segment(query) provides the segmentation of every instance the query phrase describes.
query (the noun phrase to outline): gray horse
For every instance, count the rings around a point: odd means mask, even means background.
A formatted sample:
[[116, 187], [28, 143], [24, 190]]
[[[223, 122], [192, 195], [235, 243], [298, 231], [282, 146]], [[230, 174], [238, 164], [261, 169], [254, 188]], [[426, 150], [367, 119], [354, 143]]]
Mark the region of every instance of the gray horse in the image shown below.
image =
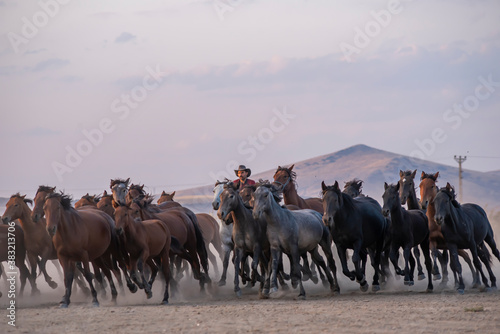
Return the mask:
[[[322, 224], [322, 215], [311, 209], [291, 211], [279, 205], [281, 199], [279, 190], [271, 184], [264, 184], [257, 188], [253, 196], [254, 204], [253, 213], [254, 219], [263, 218], [267, 223], [267, 235], [270, 245], [272, 260], [272, 271], [269, 270], [271, 277], [271, 292], [277, 291], [277, 277], [279, 261], [283, 252], [289, 256], [291, 264], [291, 271], [292, 285], [295, 289], [299, 285], [300, 291], [299, 298], [305, 298], [305, 291], [302, 284], [301, 273], [300, 256], [309, 251], [315, 264], [325, 270], [332, 292], [339, 292], [335, 263], [332, 255], [331, 246], [332, 241], [328, 229]], [[318, 244], [327, 256], [329, 266], [333, 273], [333, 278], [318, 250]]]

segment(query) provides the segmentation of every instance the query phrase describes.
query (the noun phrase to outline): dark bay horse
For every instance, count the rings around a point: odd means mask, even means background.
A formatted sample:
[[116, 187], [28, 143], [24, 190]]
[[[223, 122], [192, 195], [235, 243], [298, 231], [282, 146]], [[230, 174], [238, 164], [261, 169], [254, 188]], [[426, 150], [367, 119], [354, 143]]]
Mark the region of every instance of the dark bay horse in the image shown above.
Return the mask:
[[[271, 292], [277, 291], [277, 274], [282, 252], [290, 257], [292, 286], [300, 289], [299, 298], [305, 298], [305, 291], [303, 287], [301, 276], [301, 267], [299, 261], [302, 254], [309, 251], [315, 264], [323, 269], [327, 276], [330, 284], [330, 288], [333, 293], [339, 293], [339, 288], [336, 276], [336, 269], [331, 249], [331, 237], [327, 228], [323, 225], [320, 214], [316, 211], [309, 209], [291, 211], [280, 206], [281, 196], [281, 191], [271, 184], [262, 184], [253, 194], [254, 204], [253, 213], [254, 219], [265, 219], [267, 226], [267, 235], [270, 245], [272, 260], [271, 281]], [[319, 245], [327, 257], [329, 270], [318, 251]]]
[[296, 173], [293, 169], [294, 165], [292, 165], [288, 168], [279, 166], [278, 167], [273, 177], [274, 183], [282, 188], [283, 198], [285, 205], [291, 204], [296, 206], [302, 209], [311, 209], [323, 214], [323, 209], [322, 200], [319, 198], [312, 198], [304, 199], [298, 195], [296, 187]]
[[459, 284], [457, 291], [463, 295], [465, 287], [462, 276], [462, 269], [458, 257], [458, 249], [469, 249], [472, 255], [474, 265], [481, 276], [483, 284], [488, 291], [489, 288], [488, 281], [482, 269], [481, 261], [484, 263], [489, 273], [492, 286], [496, 288], [496, 279], [491, 269], [490, 263], [491, 257], [484, 243], [486, 242], [490, 247], [494, 255], [500, 260], [500, 254], [496, 246], [491, 226], [484, 210], [478, 205], [469, 203], [461, 205], [456, 201], [454, 188], [448, 182], [446, 187], [441, 188], [436, 195], [434, 202], [436, 212], [434, 217], [437, 224], [441, 226], [441, 231], [445, 239], [448, 248], [450, 252], [452, 270], [458, 274]]
[[[183, 207], [170, 209], [162, 211], [157, 207], [151, 205], [153, 198], [146, 199], [142, 195], [132, 201], [129, 205], [134, 208], [134, 218], [139, 218], [142, 220], [159, 219], [167, 225], [171, 233], [187, 251], [190, 257], [190, 262], [193, 272], [194, 278], [199, 280], [201, 289], [204, 289], [204, 284], [211, 282], [208, 273], [208, 265], [204, 273], [201, 272], [200, 260], [203, 259], [203, 253], [198, 252], [201, 247], [205, 248], [203, 237], [198, 225], [193, 223], [192, 217], [187, 214]], [[206, 251], [204, 261], [207, 261]]]
[[[404, 171], [400, 170], [399, 190], [401, 205], [407, 204], [407, 209], [412, 210], [422, 210], [419, 201], [416, 195], [415, 186], [414, 180], [416, 175], [417, 170], [412, 171], [408, 170]], [[420, 252], [417, 246], [412, 249], [416, 260], [418, 273], [416, 279], [421, 280], [425, 279], [425, 275], [423, 272], [422, 266], [420, 260]]]
[[34, 202], [34, 206], [32, 212], [32, 219], [35, 223], [36, 222], [44, 216], [43, 206], [45, 202], [46, 197], [50, 194], [54, 193], [56, 188], [57, 187], [51, 187], [41, 185], [37, 190], [35, 197], [33, 201]]
[[[252, 280], [254, 283], [258, 276], [257, 269], [260, 263], [264, 277], [268, 277], [267, 270], [270, 255], [269, 248], [269, 243], [266, 233], [266, 222], [252, 217], [252, 210], [245, 205], [234, 184], [232, 182], [224, 185], [224, 189], [220, 196], [220, 205], [217, 212], [218, 216], [222, 221], [226, 221], [228, 215], [232, 214], [233, 222], [232, 237], [234, 244], [235, 257], [234, 264], [235, 271], [234, 280], [234, 290], [239, 298], [242, 295], [239, 285], [240, 265], [247, 255], [252, 256]], [[267, 281], [267, 288], [264, 289], [264, 281], [262, 279], [259, 292], [261, 297], [267, 297], [269, 293], [269, 287]]]
[[2, 217], [3, 224], [19, 219], [21, 225], [24, 233], [24, 244], [26, 248], [28, 259], [31, 266], [31, 277], [35, 285], [36, 291], [36, 269], [38, 265], [45, 278], [48, 285], [53, 289], [57, 288], [57, 283], [54, 282], [46, 270], [46, 264], [47, 260], [57, 259], [57, 254], [53, 245], [52, 240], [46, 230], [45, 221], [42, 217], [39, 222], [34, 222], [31, 217], [32, 213], [27, 203], [32, 204], [32, 201], [17, 193], [10, 198], [6, 205], [6, 209]]
[[[383, 249], [387, 228], [387, 224], [386, 220], [382, 215], [380, 204], [370, 197], [358, 197], [353, 199], [348, 195], [341, 192], [337, 181], [331, 186], [326, 186], [323, 180], [321, 185], [323, 192], [323, 204], [324, 208], [323, 223], [329, 227], [332, 237], [336, 245], [338, 254], [342, 263], [343, 273], [352, 280], [356, 279], [360, 286], [361, 291], [367, 291], [368, 287], [365, 277], [365, 273], [361, 265], [361, 261], [366, 262], [366, 257], [369, 252], [371, 255], [371, 262], [374, 272], [372, 287], [373, 292], [380, 290], [379, 277], [381, 253]], [[355, 272], [348, 269], [346, 253], [347, 248], [353, 250], [352, 261], [355, 267]]]
[[[391, 220], [390, 232], [391, 238], [390, 258], [398, 275], [404, 275], [404, 284], [410, 286], [414, 284], [413, 276], [415, 267], [415, 261], [412, 256], [411, 249], [416, 246], [419, 245], [423, 253], [428, 274], [428, 279], [427, 292], [432, 292], [433, 288], [431, 272], [432, 270], [432, 263], [429, 252], [429, 230], [427, 217], [421, 209], [407, 210], [401, 206], [400, 192], [400, 183], [393, 185], [384, 184], [385, 191], [383, 195], [383, 212], [386, 217], [390, 214]], [[404, 272], [398, 267], [398, 253], [400, 248], [403, 248], [403, 252], [405, 263]]]
[[93, 300], [93, 305], [98, 306], [97, 293], [92, 282], [92, 275], [89, 269], [89, 261], [98, 265], [108, 279], [112, 293], [112, 300], [116, 301], [117, 292], [110, 271], [112, 267], [111, 252], [112, 245], [117, 243], [115, 232], [114, 221], [106, 214], [98, 210], [82, 210], [78, 211], [71, 207], [71, 198], [63, 194], [53, 193], [47, 196], [44, 207], [48, 232], [53, 236], [53, 242], [60, 262], [63, 268], [66, 291], [60, 304], [61, 308], [67, 308], [70, 303], [71, 289], [75, 271], [76, 262], [82, 262], [85, 277], [90, 287]]
[[97, 204], [97, 208], [106, 213], [112, 217], [114, 217], [114, 214], [115, 210], [113, 206], [113, 194], [108, 194], [105, 190], [99, 201]]
[[346, 182], [342, 191], [344, 193], [348, 195], [353, 198], [359, 197], [360, 196], [364, 197], [365, 196], [362, 192], [362, 185], [363, 181], [355, 178], [355, 179]]
[[[118, 205], [115, 210], [116, 231], [119, 235], [123, 235], [126, 241], [124, 246], [129, 255], [130, 260], [129, 265], [130, 276], [137, 283], [139, 287], [144, 289], [148, 299], [152, 297], [152, 286], [158, 271], [157, 264], [161, 266], [165, 281], [165, 289], [162, 304], [168, 304], [169, 294], [170, 272], [170, 267], [169, 258], [172, 239], [171, 233], [166, 224], [157, 219], [147, 220], [143, 221], [132, 218], [132, 210], [129, 205]], [[144, 266], [146, 263], [151, 269], [151, 276], [149, 281], [146, 280], [144, 273]], [[136, 276], [136, 271], [139, 271], [141, 280], [139, 281]]]
[[[12, 263], [16, 265], [19, 269], [20, 276], [19, 276], [21, 284], [19, 293], [21, 297], [24, 293], [24, 289], [26, 284], [26, 279], [29, 280], [31, 287], [31, 295], [41, 294], [36, 285], [35, 280], [31, 275], [25, 263], [26, 253], [26, 249], [24, 241], [24, 233], [21, 227], [17, 225], [13, 222], [9, 222], [8, 225], [0, 224], [0, 263], [9, 261], [9, 265]], [[0, 277], [3, 269], [0, 264]], [[15, 259], [11, 258], [13, 254], [15, 254]], [[13, 271], [13, 267], [12, 269], [9, 271]]]
[[[441, 265], [443, 274], [442, 279], [442, 283], [445, 284], [448, 280], [448, 272], [447, 268], [448, 264], [448, 251], [446, 246], [446, 242], [439, 226], [434, 219], [435, 213], [434, 199], [438, 191], [436, 183], [439, 176], [439, 172], [432, 174], [428, 174], [422, 171], [421, 177], [420, 190], [421, 206], [426, 212], [428, 220], [430, 234], [429, 235], [430, 248], [434, 263], [433, 270], [434, 279], [440, 279], [441, 277], [437, 263], [437, 258]], [[458, 249], [457, 252], [467, 263], [471, 271], [473, 278], [473, 287], [478, 287], [480, 284], [479, 278], [468, 254], [464, 249]], [[458, 278], [454, 272], [455, 284], [458, 287]], [[437, 249], [443, 250], [442, 255]]]

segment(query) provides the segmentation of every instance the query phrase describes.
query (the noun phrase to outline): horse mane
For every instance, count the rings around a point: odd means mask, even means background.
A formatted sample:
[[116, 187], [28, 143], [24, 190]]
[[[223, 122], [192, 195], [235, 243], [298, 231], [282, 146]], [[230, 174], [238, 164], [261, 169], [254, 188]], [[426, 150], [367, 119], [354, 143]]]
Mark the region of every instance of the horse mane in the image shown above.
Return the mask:
[[60, 200], [60, 202], [64, 210], [68, 210], [72, 209], [72, 204], [71, 206], [72, 201], [72, 197], [69, 195], [64, 194], [63, 192], [57, 193], [56, 194], [55, 192], [48, 195], [47, 195], [46, 199], [55, 198], [59, 198]]
[[25, 203], [31, 203], [29, 204], [33, 205], [33, 201], [30, 199], [25, 198], [22, 196], [21, 196], [19, 192], [11, 196], [11, 198], [18, 198], [22, 199]]
[[259, 185], [261, 186], [269, 189], [273, 196], [273, 197], [277, 203], [281, 203], [280, 202], [282, 199], [281, 194], [282, 196], [282, 191], [276, 187], [268, 181], [266, 182], [268, 183], [263, 183]]
[[142, 186], [138, 184], [131, 184], [129, 188], [129, 191], [133, 190], [137, 190], [141, 195], [147, 195], [143, 188], [144, 186], [143, 184]]
[[43, 185], [40, 185], [36, 193], [37, 195], [40, 192], [52, 192], [54, 191], [56, 187], [51, 187]]
[[236, 191], [238, 191], [238, 189], [237, 189], [235, 184], [232, 182], [227, 182], [229, 183], [225, 183], [223, 186], [224, 189], [228, 189]]
[[349, 210], [349, 213], [356, 211], [354, 199], [352, 198], [348, 195], [342, 192], [339, 188], [335, 187], [335, 185], [329, 185], [331, 186], [326, 186], [326, 188], [322, 191], [322, 195], [323, 197], [326, 192], [331, 191], [335, 192], [337, 195], [341, 200], [341, 205], [347, 210]]
[[411, 176], [413, 172], [412, 170], [405, 170], [407, 171], [403, 171], [403, 175], [404, 177]]
[[434, 174], [422, 172], [423, 173], [421, 177], [421, 181], [427, 178], [433, 180], [435, 182], [437, 182], [437, 179]]
[[122, 184], [122, 183], [126, 185], [128, 188], [128, 184], [130, 179], [125, 180], [117, 178], [118, 179], [111, 179], [110, 186], [110, 188], [114, 188], [112, 187], [118, 184]]
[[136, 203], [141, 209], [148, 210], [152, 212], [157, 213], [161, 212], [161, 209], [156, 206], [151, 204], [154, 199], [155, 198], [151, 195], [147, 194], [142, 194], [133, 200], [133, 203]]
[[87, 194], [82, 196], [82, 199], [84, 199], [88, 201], [96, 203], [100, 201], [101, 197], [98, 195], [89, 195], [87, 192]]
[[222, 181], [217, 180], [214, 187], [215, 187], [221, 184], [226, 184], [230, 182], [233, 182], [227, 178], [226, 178]]
[[360, 192], [361, 194], [362, 185], [363, 181], [356, 178], [353, 178], [355, 179], [345, 182], [344, 189], [345, 189], [350, 186], [352, 186], [358, 189]]

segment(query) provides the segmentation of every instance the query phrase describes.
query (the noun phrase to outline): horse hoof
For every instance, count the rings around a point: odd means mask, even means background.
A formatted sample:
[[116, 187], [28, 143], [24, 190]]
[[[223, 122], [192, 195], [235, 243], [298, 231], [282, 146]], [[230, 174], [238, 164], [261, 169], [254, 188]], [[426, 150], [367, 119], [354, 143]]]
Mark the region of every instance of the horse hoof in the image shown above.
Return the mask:
[[36, 288], [32, 290], [31, 295], [32, 296], [37, 296], [41, 294], [40, 290]]
[[168, 305], [169, 304], [168, 301], [164, 300], [165, 301], [162, 301], [161, 305]]
[[315, 284], [317, 284], [319, 281], [318, 277], [316, 276], [311, 276], [311, 281]]
[[457, 290], [458, 294], [463, 295], [464, 293], [464, 289], [460, 288], [458, 289]]
[[425, 274], [422, 274], [418, 275], [418, 280], [421, 281], [419, 280], [424, 280], [426, 278]]
[[306, 296], [304, 295], [300, 295], [296, 298], [299, 300], [306, 300]]
[[441, 280], [442, 278], [441, 274], [434, 274], [433, 276], [433, 280]]
[[221, 280], [218, 282], [218, 286], [221, 287], [226, 285], [226, 281]]
[[64, 303], [61, 303], [59, 307], [60, 308], [64, 308], [62, 309], [67, 308], [68, 308], [68, 304]]
[[307, 281], [312, 277], [308, 274], [304, 273], [302, 275], [302, 280], [303, 282]]
[[128, 287], [130, 291], [130, 292], [135, 293], [138, 291], [138, 287], [134, 284], [130, 284], [129, 286], [128, 284]]
[[360, 285], [360, 289], [362, 292], [366, 292], [367, 291], [369, 287], [367, 283], [364, 284], [366, 285]]
[[372, 291], [375, 292], [379, 291], [381, 289], [380, 286], [381, 285], [372, 285]]
[[242, 293], [241, 290], [238, 290], [237, 292], [236, 290], [236, 294], [237, 298], [241, 298], [242, 297]]
[[58, 284], [56, 282], [50, 281], [51, 282], [47, 282], [50, 288], [51, 287], [52, 289], [56, 289], [58, 286]]
[[272, 294], [278, 292], [278, 288], [276, 287], [272, 287], [270, 290], [270, 294]]
[[146, 291], [147, 299], [148, 299], [152, 298], [153, 294], [152, 295], [152, 291], [148, 291], [147, 293]]
[[267, 292], [263, 292], [259, 294], [259, 299], [269, 299], [269, 292], [265, 293]]
[[433, 293], [433, 288], [427, 288], [426, 291], [426, 293]]
[[99, 307], [99, 302], [93, 302], [92, 305], [92, 307]]
[[472, 287], [474, 289], [476, 289], [480, 287], [481, 286], [479, 282], [478, 284], [477, 282], [473, 284]]

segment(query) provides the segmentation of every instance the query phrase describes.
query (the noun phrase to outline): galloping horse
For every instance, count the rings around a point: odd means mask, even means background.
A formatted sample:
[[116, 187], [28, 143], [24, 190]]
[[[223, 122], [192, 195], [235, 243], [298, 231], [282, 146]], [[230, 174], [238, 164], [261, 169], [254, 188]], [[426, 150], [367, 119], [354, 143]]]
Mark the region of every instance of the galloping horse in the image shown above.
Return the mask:
[[[365, 273], [361, 265], [361, 261], [365, 262], [368, 251], [371, 253], [371, 262], [374, 272], [372, 287], [373, 292], [380, 290], [379, 277], [381, 252], [383, 248], [387, 229], [387, 223], [381, 212], [381, 208], [377, 201], [369, 197], [358, 197], [353, 199], [348, 195], [341, 192], [337, 181], [331, 186], [326, 186], [323, 180], [322, 184], [324, 213], [323, 218], [324, 224], [329, 227], [333, 239], [336, 245], [338, 254], [341, 261], [344, 274], [352, 280], [356, 279], [360, 286], [361, 291], [367, 291], [368, 287], [365, 277]], [[355, 271], [349, 271], [347, 263], [346, 249], [353, 249], [352, 261], [355, 267]]]
[[470, 249], [474, 264], [477, 270], [481, 275], [482, 281], [486, 289], [489, 289], [488, 281], [482, 269], [481, 261], [484, 263], [489, 273], [492, 286], [496, 288], [496, 279], [491, 269], [490, 262], [491, 257], [484, 244], [485, 240], [491, 248], [495, 256], [500, 260], [500, 254], [495, 243], [491, 226], [484, 210], [478, 205], [469, 203], [461, 205], [456, 201], [454, 188], [448, 182], [446, 187], [440, 189], [436, 195], [434, 202], [436, 212], [434, 217], [437, 224], [441, 226], [441, 231], [445, 239], [448, 248], [450, 252], [452, 270], [458, 273], [459, 283], [457, 291], [463, 295], [465, 287], [462, 276], [462, 269], [458, 257], [458, 249]]
[[34, 199], [34, 206], [32, 212], [32, 219], [34, 222], [38, 222], [44, 215], [43, 207], [45, 203], [46, 197], [50, 194], [54, 193], [56, 187], [51, 187], [41, 185], [43, 186], [39, 186]]
[[355, 179], [346, 182], [342, 191], [344, 193], [348, 195], [353, 198], [360, 197], [358, 196], [365, 197], [365, 196], [366, 195], [362, 194], [362, 185], [363, 181], [355, 178]]
[[[401, 205], [407, 204], [407, 208], [410, 210], [421, 210], [421, 207], [416, 195], [415, 188], [415, 184], [414, 180], [417, 170], [412, 171], [410, 170], [404, 171], [400, 170], [399, 191]], [[418, 275], [417, 278], [419, 281], [425, 279], [425, 275], [423, 272], [422, 266], [420, 260], [420, 252], [418, 247], [414, 247], [413, 251], [417, 264]]]
[[[162, 304], [168, 304], [169, 293], [170, 271], [169, 254], [172, 241], [172, 237], [167, 225], [157, 219], [141, 221], [132, 218], [130, 205], [118, 205], [115, 210], [116, 230], [119, 235], [124, 235], [126, 242], [124, 246], [130, 257], [129, 269], [131, 278], [137, 283], [139, 287], [144, 289], [148, 299], [152, 297], [152, 285], [158, 271], [158, 267], [154, 260], [161, 266], [165, 280], [165, 289]], [[148, 264], [151, 269], [151, 276], [149, 282], [145, 279], [143, 264]], [[140, 273], [141, 281], [137, 280], [136, 273], [137, 269]]]
[[[40, 294], [40, 290], [36, 286], [35, 280], [31, 275], [25, 263], [26, 249], [24, 239], [24, 233], [21, 227], [11, 222], [9, 226], [5, 225], [0, 225], [0, 246], [0, 263], [6, 261], [12, 261], [12, 252], [16, 253], [15, 254], [14, 264], [19, 268], [21, 285], [20, 290], [20, 296], [23, 295], [26, 283], [26, 279], [28, 279], [32, 288], [31, 295]], [[4, 268], [0, 264], [0, 277]]]
[[[31, 218], [32, 213], [27, 203], [32, 204], [32, 200], [26, 198], [18, 193], [10, 197], [6, 205], [6, 209], [2, 217], [3, 224], [19, 219], [24, 233], [24, 242], [31, 267], [31, 277], [35, 285], [36, 291], [36, 273], [37, 263], [48, 285], [53, 289], [57, 288], [57, 283], [52, 280], [46, 270], [46, 264], [47, 260], [57, 259], [57, 254], [54, 248], [51, 238], [46, 230], [44, 219], [36, 223]], [[40, 261], [37, 260], [40, 256]]]
[[109, 269], [112, 268], [111, 255], [112, 244], [117, 243], [114, 227], [114, 221], [105, 213], [98, 210], [85, 210], [77, 211], [71, 207], [71, 198], [63, 194], [53, 193], [47, 196], [44, 207], [48, 232], [53, 236], [53, 242], [60, 262], [64, 271], [65, 293], [60, 304], [61, 308], [67, 308], [70, 303], [71, 289], [75, 271], [76, 262], [82, 262], [85, 277], [90, 287], [93, 300], [93, 305], [98, 306], [97, 293], [92, 282], [92, 275], [89, 269], [89, 262], [91, 261], [99, 266], [109, 281], [112, 293], [112, 301], [116, 301], [117, 292]]
[[100, 196], [96, 195], [89, 195], [89, 193], [86, 193], [88, 194], [82, 196], [81, 199], [76, 202], [74, 206], [75, 208], [76, 209], [77, 209], [84, 206], [88, 206], [97, 207], [97, 203], [101, 200]]
[[[255, 219], [265, 219], [267, 223], [267, 235], [270, 245], [272, 260], [271, 285], [271, 292], [277, 291], [277, 278], [278, 268], [282, 252], [290, 256], [292, 285], [295, 289], [299, 285], [299, 298], [305, 298], [305, 291], [303, 287], [301, 276], [300, 255], [306, 252], [310, 253], [315, 264], [323, 269], [329, 280], [331, 292], [339, 293], [339, 288], [336, 276], [336, 269], [331, 249], [331, 237], [327, 228], [322, 224], [321, 215], [316, 211], [309, 209], [298, 210], [292, 211], [282, 207], [278, 204], [281, 199], [279, 190], [270, 184], [262, 184], [254, 193], [254, 202], [253, 215]], [[318, 244], [327, 257], [328, 263], [332, 273], [328, 269], [318, 250]]]
[[[441, 227], [437, 224], [434, 218], [435, 214], [435, 210], [434, 199], [438, 191], [436, 184], [439, 173], [431, 174], [427, 174], [422, 170], [420, 187], [421, 207], [425, 210], [428, 220], [430, 235], [429, 233], [430, 248], [434, 263], [433, 270], [435, 280], [441, 278], [436, 259], [438, 259], [441, 265], [443, 274], [442, 279], [442, 283], [446, 284], [448, 281], [448, 272], [447, 268], [448, 264], [448, 251], [444, 237], [441, 231]], [[471, 271], [473, 278], [473, 287], [478, 287], [480, 284], [479, 278], [468, 254], [464, 249], [458, 249], [457, 252], [467, 263]], [[454, 272], [455, 285], [458, 285], [458, 279]], [[439, 249], [443, 250], [442, 256], [438, 249]]]
[[[255, 282], [257, 274], [257, 268], [260, 262], [264, 277], [269, 277], [266, 275], [269, 259], [269, 243], [266, 233], [266, 225], [264, 221], [253, 218], [251, 209], [247, 208], [233, 183], [224, 184], [224, 189], [220, 196], [220, 206], [217, 213], [219, 218], [223, 221], [226, 221], [228, 215], [232, 214], [233, 227], [232, 236], [234, 243], [235, 258], [234, 263], [235, 272], [234, 281], [234, 290], [239, 298], [242, 295], [239, 285], [240, 265], [249, 254], [253, 258], [252, 265], [252, 282]], [[261, 297], [267, 297], [269, 293], [269, 286], [263, 292], [264, 284], [262, 279], [259, 292]]]
[[[432, 263], [429, 252], [429, 229], [426, 215], [420, 209], [406, 210], [401, 206], [401, 202], [399, 190], [400, 188], [400, 183], [393, 185], [384, 184], [385, 191], [383, 195], [383, 212], [385, 216], [391, 215], [391, 224], [390, 228], [391, 242], [390, 258], [398, 275], [404, 275], [404, 285], [414, 285], [413, 277], [415, 266], [415, 262], [411, 254], [411, 249], [416, 246], [419, 245], [424, 255], [425, 263], [428, 273], [428, 281], [427, 292], [431, 292], [433, 288], [431, 273], [432, 269]], [[399, 248], [403, 248], [405, 263], [404, 272], [398, 267], [398, 256]], [[411, 263], [411, 269], [407, 266]]]
[[319, 198], [312, 198], [304, 199], [298, 195], [296, 187], [296, 173], [293, 169], [294, 165], [293, 165], [288, 168], [279, 166], [278, 167], [273, 177], [275, 184], [279, 185], [282, 189], [283, 194], [283, 198], [285, 205], [291, 204], [295, 205], [301, 209], [311, 209], [323, 214], [323, 209], [322, 200]]

